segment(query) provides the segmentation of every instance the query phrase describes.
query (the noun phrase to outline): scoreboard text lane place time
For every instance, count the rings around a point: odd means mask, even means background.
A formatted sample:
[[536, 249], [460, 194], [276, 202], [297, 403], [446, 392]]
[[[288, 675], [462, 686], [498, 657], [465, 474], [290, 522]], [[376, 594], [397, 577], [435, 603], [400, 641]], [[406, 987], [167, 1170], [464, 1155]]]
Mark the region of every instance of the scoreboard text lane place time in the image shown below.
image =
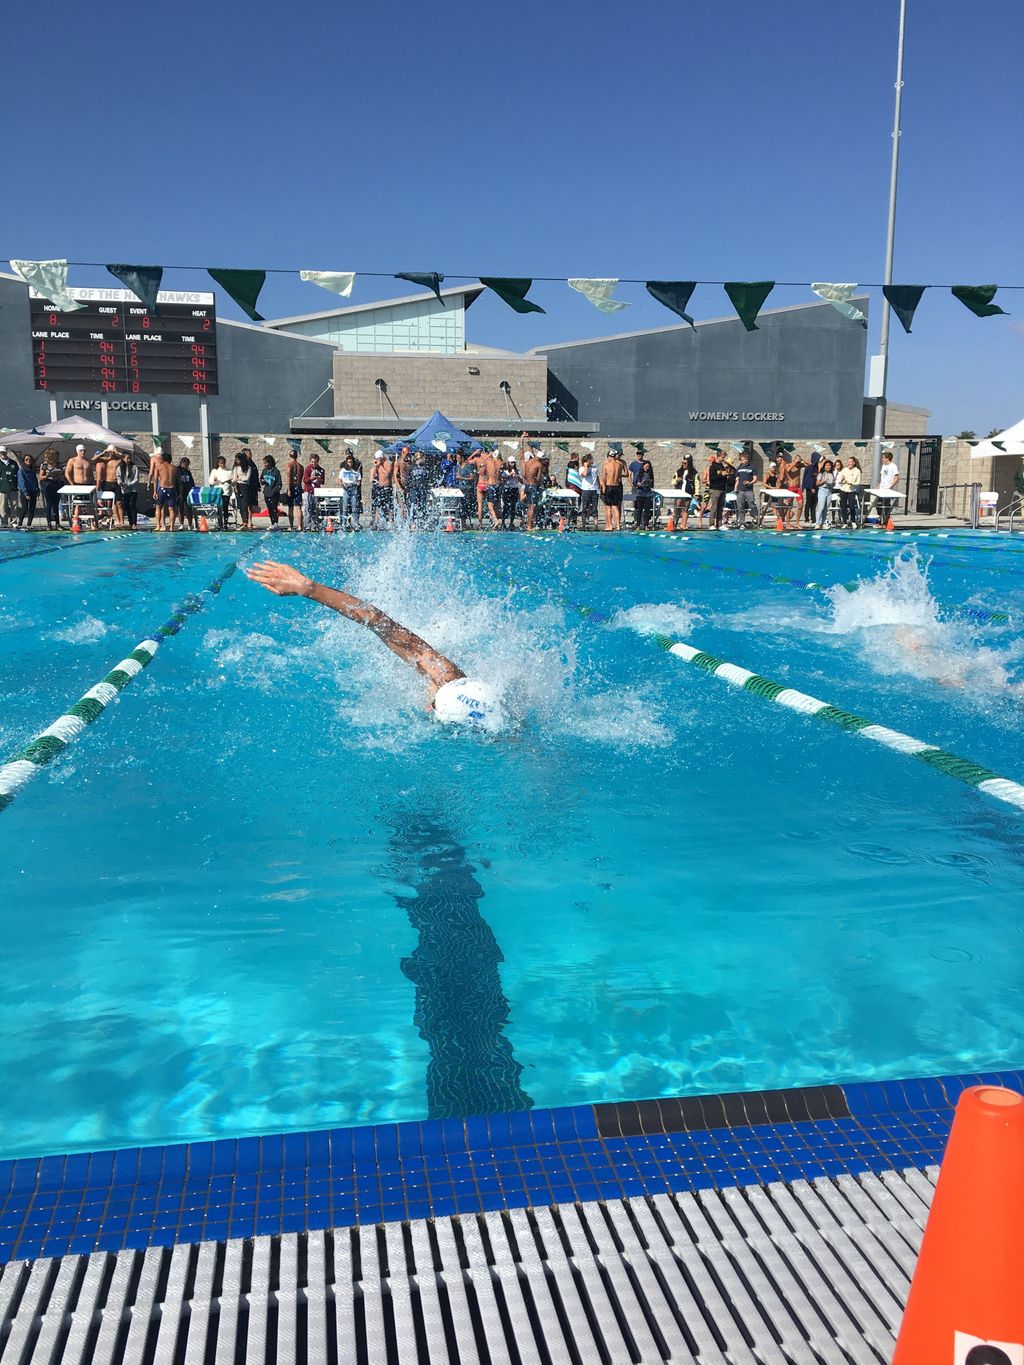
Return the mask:
[[193, 394], [201, 398], [218, 394], [215, 303], [213, 293], [160, 292], [157, 297], [158, 312], [151, 312], [130, 291], [114, 289], [91, 290], [74, 288], [67, 291], [85, 306], [74, 312], [61, 313], [33, 288], [29, 292], [34, 378], [36, 390], [86, 392], [106, 394]]

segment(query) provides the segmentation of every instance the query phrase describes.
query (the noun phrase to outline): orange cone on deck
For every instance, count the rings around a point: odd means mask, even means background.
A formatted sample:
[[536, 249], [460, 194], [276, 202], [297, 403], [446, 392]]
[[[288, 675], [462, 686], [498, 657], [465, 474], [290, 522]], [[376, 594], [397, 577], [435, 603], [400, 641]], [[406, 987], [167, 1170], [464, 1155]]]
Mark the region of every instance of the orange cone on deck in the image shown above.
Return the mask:
[[666, 531], [671, 533], [676, 529], [674, 512], [671, 512], [666, 524]]
[[959, 1099], [891, 1365], [1020, 1365], [1024, 1360], [1024, 1096], [1005, 1088], [984, 1085], [967, 1088]]
[[74, 511], [71, 528], [72, 533], [79, 534], [81, 530], [79, 515], [76, 507]]
[[558, 532], [564, 532], [566, 528], [566, 522], [564, 514], [561, 514], [559, 519]]
[[199, 529], [200, 533], [208, 533], [209, 529], [207, 520], [205, 515], [201, 514], [199, 520]]
[[888, 532], [895, 532], [895, 526], [893, 520], [891, 511], [890, 511], [887, 522], [884, 529]]
[[776, 532], [781, 532], [785, 529], [783, 521], [781, 515], [777, 513], [777, 518], [775, 528]]
[[326, 533], [334, 533], [334, 524], [332, 518], [328, 518], [325, 530], [326, 530]]

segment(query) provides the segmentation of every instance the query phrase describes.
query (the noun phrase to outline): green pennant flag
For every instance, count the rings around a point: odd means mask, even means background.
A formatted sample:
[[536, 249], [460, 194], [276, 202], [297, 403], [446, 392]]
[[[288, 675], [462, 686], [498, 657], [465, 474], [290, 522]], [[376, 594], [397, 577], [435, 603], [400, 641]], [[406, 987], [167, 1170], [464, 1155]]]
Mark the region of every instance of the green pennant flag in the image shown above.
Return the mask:
[[631, 444], [638, 455], [645, 455], [647, 452], [645, 443], [641, 441], [639, 442], [631, 442]]
[[157, 297], [163, 273], [162, 267], [119, 264], [107, 264], [106, 269], [137, 297], [142, 304], [151, 312], [157, 313]]
[[685, 311], [696, 286], [696, 282], [686, 281], [648, 281], [645, 286], [649, 294], [657, 301], [688, 323], [691, 327], [695, 327], [694, 319]]
[[392, 444], [391, 440], [377, 437], [379, 438], [374, 438], [377, 445], [382, 448], [385, 448]]
[[834, 457], [835, 456], [839, 456], [842, 448], [843, 442], [839, 441], [828, 441], [827, 443]]
[[694, 449], [696, 448], [697, 442], [695, 441], [683, 441], [682, 443], [685, 448]]
[[766, 442], [757, 442], [762, 452], [767, 458], [772, 459], [775, 453], [775, 443], [770, 441]]
[[416, 284], [433, 292], [442, 306], [446, 306], [441, 296], [439, 286], [444, 280], [444, 276], [437, 273], [398, 272], [393, 278], [400, 279]]
[[997, 315], [1005, 315], [1005, 310], [991, 302], [997, 291], [998, 286], [962, 286], [951, 286], [951, 293], [977, 317], [987, 317]]
[[236, 440], [243, 446], [248, 446], [250, 442], [250, 437], [247, 435], [236, 435], [232, 438]]
[[555, 444], [557, 449], [567, 454], [569, 450], [569, 442], [556, 442]]
[[763, 281], [759, 282], [726, 282], [724, 288], [745, 329], [749, 331], [758, 330], [755, 319], [768, 296], [774, 287], [774, 281]]
[[926, 286], [912, 285], [887, 285], [882, 288], [883, 295], [898, 318], [906, 333], [911, 333], [911, 326], [916, 310], [925, 291]]
[[266, 272], [261, 270], [232, 270], [208, 268], [207, 272], [248, 316], [255, 322], [261, 322], [265, 319], [256, 311], [256, 304], [261, 290], [266, 280]]
[[858, 440], [853, 442], [854, 446], [858, 448], [862, 448], [867, 446], [868, 442], [865, 440]]
[[991, 443], [994, 447], [1004, 453], [1005, 453], [1005, 445], [1002, 441], [996, 440], [992, 440]]
[[62, 441], [70, 441], [74, 439], [74, 433], [68, 432], [62, 432], [58, 434]]
[[330, 441], [325, 438], [315, 438], [315, 443], [320, 446], [325, 453], [330, 454], [331, 450]]
[[792, 453], [796, 448], [795, 443], [783, 442], [781, 444], [784, 451], [788, 453]]
[[480, 277], [480, 282], [495, 293], [510, 307], [518, 313], [523, 314], [533, 312], [544, 313], [545, 309], [525, 297], [533, 282], [530, 278]]
[[705, 442], [706, 447], [716, 452], [716, 453], [720, 453], [720, 443], [714, 442]]
[[152, 439], [154, 450], [163, 449], [164, 445], [170, 441], [170, 433], [152, 433]]

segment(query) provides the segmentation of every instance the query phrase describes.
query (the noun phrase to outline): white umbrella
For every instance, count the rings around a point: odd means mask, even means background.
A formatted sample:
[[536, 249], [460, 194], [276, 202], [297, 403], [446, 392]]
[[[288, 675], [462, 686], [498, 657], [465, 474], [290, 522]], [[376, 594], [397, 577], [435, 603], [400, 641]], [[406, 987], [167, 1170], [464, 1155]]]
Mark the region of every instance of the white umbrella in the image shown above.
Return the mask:
[[53, 446], [81, 444], [101, 448], [112, 446], [119, 451], [132, 454], [136, 448], [134, 442], [118, 433], [81, 417], [71, 416], [65, 419], [39, 426], [29, 430], [12, 432], [0, 436], [0, 443], [22, 454], [34, 453]]
[[971, 450], [971, 458], [997, 457], [1001, 455], [1024, 457], [1024, 419], [996, 436], [980, 442]]

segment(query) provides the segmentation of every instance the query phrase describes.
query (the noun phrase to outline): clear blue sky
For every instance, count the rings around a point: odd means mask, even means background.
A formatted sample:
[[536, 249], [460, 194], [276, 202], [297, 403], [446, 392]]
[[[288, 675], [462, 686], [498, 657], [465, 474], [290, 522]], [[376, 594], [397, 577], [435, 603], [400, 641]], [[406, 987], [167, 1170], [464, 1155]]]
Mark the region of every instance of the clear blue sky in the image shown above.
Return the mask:
[[[512, 6], [379, 0], [373, 5], [302, 0], [262, 6], [230, 0], [89, 5], [12, 0], [5, 15], [3, 204], [0, 249], [22, 257], [166, 264], [641, 278], [881, 280], [895, 61], [897, 0], [632, 0], [519, 0]], [[1022, 99], [1023, 0], [910, 0], [896, 282], [1023, 284]], [[933, 432], [1007, 425], [1024, 415], [1024, 291], [1000, 298], [1013, 318], [977, 321], [945, 291], [926, 294], [910, 338], [894, 323], [889, 396], [934, 409]], [[622, 291], [634, 306], [607, 320], [563, 285], [537, 285], [533, 294], [548, 312], [521, 318], [487, 295], [468, 314], [472, 340], [512, 348], [668, 324], [673, 318], [633, 285]], [[294, 278], [271, 276], [259, 305], [267, 317], [331, 307], [331, 296]], [[718, 317], [729, 309], [720, 289], [703, 288], [693, 298], [696, 317]], [[401, 283], [362, 279], [352, 302], [408, 291]], [[208, 287], [206, 276], [167, 272], [165, 288]], [[778, 289], [768, 307], [810, 299], [808, 292]], [[109, 283], [103, 272], [78, 270], [72, 283]], [[876, 344], [880, 308], [875, 296], [870, 345]], [[222, 297], [224, 315], [242, 316]]]

